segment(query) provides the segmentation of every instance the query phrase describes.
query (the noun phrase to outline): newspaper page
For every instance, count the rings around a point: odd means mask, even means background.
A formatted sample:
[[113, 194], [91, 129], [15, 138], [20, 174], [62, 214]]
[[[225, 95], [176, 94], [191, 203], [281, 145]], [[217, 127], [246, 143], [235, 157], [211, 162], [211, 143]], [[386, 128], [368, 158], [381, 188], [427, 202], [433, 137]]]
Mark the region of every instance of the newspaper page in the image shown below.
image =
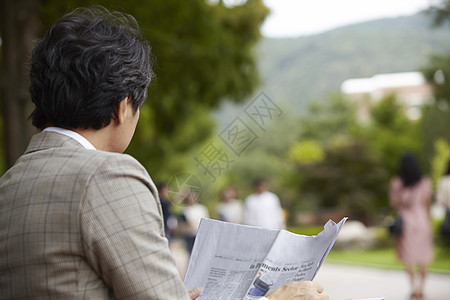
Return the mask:
[[347, 300], [385, 300], [385, 298], [383, 297], [380, 297], [376, 298], [371, 298], [357, 299], [344, 299]]
[[294, 234], [284, 230], [277, 230], [234, 224], [208, 219], [202, 219], [200, 225], [185, 278], [185, 285], [188, 291], [197, 286], [201, 288], [201, 294], [198, 299], [239, 300], [256, 299], [265, 295], [273, 289], [293, 281], [312, 280], [332, 247], [346, 218], [344, 218], [337, 224], [330, 220], [325, 226], [323, 231], [315, 236], [306, 236]]

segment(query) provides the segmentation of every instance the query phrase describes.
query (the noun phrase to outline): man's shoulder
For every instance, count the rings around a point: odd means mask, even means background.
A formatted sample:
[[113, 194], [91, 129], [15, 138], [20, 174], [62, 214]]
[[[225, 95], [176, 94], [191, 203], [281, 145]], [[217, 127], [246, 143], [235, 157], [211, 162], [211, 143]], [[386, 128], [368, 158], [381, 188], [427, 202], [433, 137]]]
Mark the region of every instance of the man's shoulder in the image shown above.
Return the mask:
[[253, 193], [249, 195], [248, 195], [245, 200], [245, 205], [248, 206], [254, 207], [255, 206], [259, 206], [261, 203], [261, 199], [264, 199], [261, 196], [261, 194]]
[[262, 195], [262, 198], [269, 199], [272, 201], [276, 201], [279, 202], [279, 197], [274, 193], [269, 191], [265, 191]]
[[91, 156], [95, 159], [101, 161], [105, 161], [109, 162], [113, 164], [116, 163], [124, 163], [133, 164], [141, 166], [141, 164], [132, 156], [128, 154], [118, 153], [98, 150], [80, 149], [79, 150], [81, 155], [86, 155]]
[[74, 163], [83, 164], [86, 171], [98, 174], [104, 172], [113, 174], [114, 173], [125, 174], [123, 175], [129, 174], [135, 176], [139, 176], [150, 177], [143, 165], [132, 156], [127, 154], [117, 153], [96, 150], [78, 149], [77, 150], [73, 157]]
[[253, 193], [249, 195], [245, 198], [245, 202], [250, 202], [255, 200], [258, 196], [257, 194]]
[[44, 175], [58, 174], [66, 176], [76, 176], [80, 178], [97, 174], [102, 172], [115, 173], [130, 173], [147, 177], [148, 175], [145, 169], [136, 159], [129, 155], [125, 154], [88, 149], [81, 147], [74, 141], [70, 139], [62, 139], [58, 137], [55, 141], [32, 141], [26, 153], [20, 157], [13, 168], [15, 172], [29, 172], [40, 169]]
[[136, 159], [132, 156], [128, 154], [116, 153], [101, 151], [95, 151], [98, 158], [102, 163], [103, 168], [113, 168], [119, 171], [130, 171], [137, 172], [143, 175], [148, 176], [148, 174], [144, 166]]

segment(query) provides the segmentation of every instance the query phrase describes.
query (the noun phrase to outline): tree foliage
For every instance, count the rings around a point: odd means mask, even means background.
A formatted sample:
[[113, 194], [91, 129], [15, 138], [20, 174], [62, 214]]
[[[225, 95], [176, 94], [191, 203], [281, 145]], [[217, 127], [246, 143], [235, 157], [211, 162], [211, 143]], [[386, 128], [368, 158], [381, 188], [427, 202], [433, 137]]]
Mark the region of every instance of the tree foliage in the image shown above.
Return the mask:
[[381, 164], [387, 169], [389, 177], [398, 173], [398, 161], [402, 154], [406, 152], [410, 152], [415, 154], [422, 159], [421, 150], [422, 152], [422, 142], [419, 130], [419, 123], [408, 119], [405, 114], [403, 106], [397, 103], [397, 99], [393, 94], [383, 99], [371, 109], [372, 123], [367, 132], [367, 138], [372, 151], [379, 154], [381, 160]]
[[288, 158], [295, 162], [302, 164], [312, 164], [317, 163], [323, 161], [325, 155], [323, 150], [321, 146], [317, 141], [313, 140], [305, 140], [303, 141], [299, 141], [292, 145], [289, 151]]
[[436, 26], [440, 26], [444, 25], [444, 23], [450, 22], [450, 1], [448, 0], [441, 0], [441, 2], [431, 6], [427, 11], [429, 15], [433, 16], [434, 23]]
[[[148, 103], [150, 110], [149, 123], [141, 123], [138, 128], [135, 139], [129, 150], [143, 162], [157, 161], [164, 164], [146, 165], [153, 174], [158, 174], [161, 168], [167, 170], [161, 176], [165, 179], [183, 170], [186, 163], [180, 162], [180, 158], [193, 159], [188, 151], [206, 140], [213, 132], [214, 126], [209, 116], [209, 109], [216, 107], [224, 98], [236, 101], [242, 101], [253, 92], [258, 83], [258, 78], [253, 49], [260, 37], [259, 28], [268, 12], [261, 1], [248, 1], [241, 6], [227, 7], [220, 3], [211, 6], [204, 1], [173, 1], [164, 2], [154, 1], [161, 11], [155, 8], [153, 15], [146, 17], [149, 23], [144, 31], [153, 45], [154, 52], [158, 60], [157, 79], [150, 89]], [[151, 136], [144, 134], [144, 126], [150, 126], [155, 130], [155, 134]], [[178, 12], [172, 16], [173, 10]], [[147, 151], [142, 151], [143, 145]], [[137, 19], [140, 14], [136, 12]]]
[[431, 162], [432, 167], [431, 178], [435, 187], [439, 180], [447, 171], [448, 163], [450, 160], [450, 146], [448, 142], [441, 138], [435, 141], [434, 148], [434, 155]]
[[[433, 161], [431, 167], [431, 173], [435, 176], [439, 169], [444, 168], [437, 165], [433, 157], [439, 154], [435, 144], [450, 143], [450, 53], [436, 53], [430, 57], [427, 65], [421, 68], [429, 84], [433, 87], [434, 95], [434, 102], [423, 110], [423, 117], [421, 127], [424, 144], [424, 151], [428, 161]], [[434, 5], [427, 11], [433, 19], [436, 26], [446, 26], [450, 25], [450, 0], [442, 0], [441, 2]], [[447, 164], [444, 161], [440, 161], [443, 165]]]
[[355, 115], [356, 107], [350, 100], [340, 95], [330, 95], [327, 101], [311, 103], [306, 114], [302, 118], [300, 122], [300, 139], [310, 139], [319, 141], [324, 144], [329, 144], [335, 142], [340, 138], [344, 138], [344, 139], [350, 135], [351, 131], [355, 129], [356, 123]]
[[[448, 73], [439, 57], [439, 62], [426, 76], [438, 84], [436, 105], [428, 105], [423, 108], [423, 116], [421, 120], [412, 121], [406, 117], [404, 106], [399, 103], [393, 94], [375, 103], [371, 109], [371, 121], [363, 125], [355, 120], [355, 106], [351, 101], [340, 96], [322, 97], [321, 101], [311, 104], [307, 111], [301, 115], [300, 120], [291, 120], [290, 124], [277, 123], [277, 134], [264, 136], [253, 148], [249, 148], [242, 158], [227, 175], [227, 183], [237, 183], [246, 192], [252, 178], [258, 175], [271, 179], [270, 186], [273, 191], [280, 195], [283, 204], [294, 218], [297, 212], [320, 211], [326, 208], [343, 211], [353, 218], [372, 223], [375, 216], [383, 216], [389, 211], [388, 192], [390, 178], [398, 172], [398, 161], [403, 152], [412, 152], [417, 155], [422, 163], [424, 171], [428, 173], [429, 159], [436, 152], [432, 165], [432, 173], [436, 178], [435, 170], [442, 170], [442, 165], [448, 154], [448, 140], [442, 140], [438, 143], [434, 143], [436, 137], [444, 137], [449, 135], [449, 116], [445, 117], [446, 99], [450, 99], [442, 80], [447, 84]], [[286, 41], [276, 42], [276, 47], [285, 54], [279, 66], [285, 66], [284, 73], [289, 66], [298, 71], [302, 69], [291, 66], [298, 61], [298, 48], [295, 48], [297, 55], [287, 55]], [[294, 129], [297, 133], [294, 139], [285, 139]], [[425, 57], [416, 51], [412, 54], [417, 59]], [[312, 80], [310, 74], [303, 74], [304, 81]], [[423, 146], [428, 143], [427, 137], [432, 148], [428, 151]], [[436, 75], [438, 68], [442, 69], [441, 74]], [[270, 76], [276, 77], [273, 72], [269, 72]], [[395, 52], [398, 57], [398, 47]], [[279, 82], [279, 78], [274, 79]]]
[[150, 41], [157, 63], [155, 67], [157, 79], [153, 81], [149, 89], [149, 96], [143, 109], [135, 137], [128, 151], [139, 159], [155, 177], [162, 177], [167, 180], [170, 172], [181, 171], [186, 165], [186, 155], [210, 136], [214, 128], [213, 122], [209, 115], [209, 110], [215, 107], [225, 99], [239, 102], [251, 94], [259, 83], [259, 78], [255, 61], [254, 47], [260, 38], [259, 28], [269, 12], [261, 0], [249, 0], [240, 5], [229, 7], [224, 5], [222, 1], [214, 4], [205, 0], [182, 1], [174, 0], [159, 1], [155, 0], [142, 1], [138, 0], [119, 1], [115, 0], [41, 0], [38, 14], [44, 31], [65, 13], [79, 6], [102, 5], [112, 10], [124, 11], [133, 15], [137, 20], [143, 32], [144, 38]]
[[297, 164], [296, 180], [300, 196], [298, 202], [293, 205], [297, 209], [326, 208], [344, 211], [351, 216], [369, 223], [374, 221], [373, 217], [386, 211], [388, 207], [387, 191], [390, 178], [397, 173], [398, 159], [406, 150], [420, 155], [421, 145], [419, 137], [418, 124], [406, 117], [404, 109], [396, 100], [395, 96], [389, 96], [375, 104], [371, 109], [371, 122], [367, 124], [360, 124], [356, 122], [355, 108], [351, 100], [340, 97], [335, 97], [326, 102], [311, 105], [308, 112], [301, 122], [301, 133], [298, 140], [291, 148], [290, 156]]
[[2, 128], [2, 139], [4, 147], [3, 152], [5, 156], [1, 158], [3, 166], [3, 160], [7, 167], [11, 166], [24, 151], [33, 132], [32, 125], [26, 120], [32, 111], [31, 102], [28, 95], [28, 70], [27, 59], [30, 55], [34, 39], [38, 32], [36, 13], [38, 2], [31, 0], [2, 0], [0, 3], [0, 34], [1, 38], [0, 87], [0, 100]]
[[373, 221], [372, 218], [378, 211], [376, 210], [387, 206], [386, 199], [386, 188], [389, 178], [387, 173], [377, 155], [371, 152], [368, 145], [362, 140], [355, 140], [342, 146], [326, 148], [326, 159], [320, 163], [312, 165], [310, 164], [304, 164], [299, 166], [299, 171], [308, 176], [304, 176], [302, 192], [307, 194], [310, 193], [316, 194], [316, 198], [321, 208], [330, 208], [342, 210], [348, 213], [350, 217], [368, 222]]
[[450, 141], [450, 111], [448, 102], [445, 100], [436, 100], [436, 102], [429, 106], [423, 109], [423, 115], [420, 126], [421, 132], [421, 137], [423, 141], [423, 150], [426, 161], [430, 161], [435, 154], [435, 142], [441, 139], [449, 143]]
[[446, 54], [435, 54], [431, 56], [428, 65], [422, 68], [423, 73], [433, 88], [435, 98], [437, 102], [441, 101], [445, 101], [450, 105], [450, 54], [448, 53]]

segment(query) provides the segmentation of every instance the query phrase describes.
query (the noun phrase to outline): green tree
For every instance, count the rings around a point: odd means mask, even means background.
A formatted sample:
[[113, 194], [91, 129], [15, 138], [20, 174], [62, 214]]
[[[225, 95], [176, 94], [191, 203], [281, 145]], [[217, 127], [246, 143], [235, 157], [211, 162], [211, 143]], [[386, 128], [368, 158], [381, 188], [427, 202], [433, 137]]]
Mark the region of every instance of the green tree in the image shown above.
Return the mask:
[[[450, 143], [450, 112], [450, 53], [436, 53], [430, 57], [429, 62], [422, 70], [428, 82], [433, 87], [435, 102], [424, 109], [421, 129], [424, 142], [424, 151], [427, 161], [432, 161], [433, 156], [437, 155], [435, 145], [440, 139], [443, 142]], [[442, 0], [441, 2], [434, 5], [427, 11], [433, 19], [436, 26], [450, 25], [450, 0]], [[433, 162], [433, 173], [437, 166]]]
[[428, 66], [424, 67], [422, 71], [430, 84], [433, 88], [435, 99], [436, 97], [437, 102], [446, 101], [449, 105], [450, 103], [450, 54], [433, 54], [430, 58]]
[[443, 139], [438, 139], [435, 143], [435, 153], [433, 158], [431, 162], [432, 167], [431, 170], [431, 179], [435, 187], [439, 179], [446, 173], [449, 160], [450, 160], [450, 145]]
[[[432, 85], [437, 102], [442, 101], [446, 101], [450, 104], [450, 53], [436, 53], [431, 56], [429, 64], [422, 69], [429, 83]], [[441, 0], [441, 2], [430, 7], [427, 12], [433, 19], [435, 26], [444, 26], [447, 22], [450, 26], [450, 0]]]
[[315, 164], [303, 164], [299, 165], [299, 172], [305, 175], [302, 181], [302, 192], [307, 197], [318, 202], [318, 207], [322, 209], [336, 209], [346, 212], [351, 218], [360, 220], [368, 224], [375, 222], [374, 216], [382, 212], [387, 205], [387, 199], [386, 194], [389, 177], [378, 156], [370, 151], [369, 145], [362, 140], [354, 140], [344, 145], [327, 147], [325, 155], [326, 159], [319, 163]]
[[[219, 2], [216, 6], [200, 0], [185, 2], [170, 0], [161, 5], [159, 1], [153, 1], [161, 10], [154, 9], [153, 15], [142, 16], [144, 25], [146, 20], [150, 21], [145, 32], [152, 44], [160, 69], [157, 73], [159, 77], [150, 89], [148, 103], [150, 110], [149, 123], [140, 124], [136, 133], [136, 138], [128, 150], [144, 163], [151, 173], [157, 176], [162, 171], [161, 178], [166, 179], [184, 169], [193, 157], [193, 153], [187, 150], [194, 150], [212, 135], [214, 127], [208, 111], [218, 106], [225, 98], [235, 101], [242, 101], [253, 92], [259, 81], [254, 56], [254, 47], [260, 36], [259, 28], [268, 12], [261, 1], [248, 1], [240, 6], [228, 7]], [[151, 136], [145, 134], [144, 126], [149, 126], [155, 129], [155, 134]], [[154, 161], [159, 161], [158, 165], [150, 164]], [[136, 17], [141, 16], [136, 11]]]
[[323, 161], [324, 157], [324, 152], [320, 144], [313, 140], [305, 140], [297, 142], [291, 146], [289, 151], [288, 158], [295, 162], [302, 164], [302, 163], [306, 164], [310, 164], [317, 163]]
[[[259, 29], [269, 11], [260, 0], [249, 0], [239, 6], [227, 7], [220, 0], [216, 5], [204, 0], [181, 1], [173, 0], [162, 1], [152, 0], [147, 1], [133, 0], [126, 1], [112, 0], [47, 0], [35, 1], [38, 5], [33, 9], [38, 12], [44, 31], [63, 14], [76, 7], [100, 4], [110, 9], [124, 11], [134, 15], [143, 30], [144, 38], [150, 40], [157, 62], [156, 69], [157, 79], [152, 82], [149, 91], [149, 97], [142, 111], [142, 119], [138, 126], [135, 137], [128, 151], [138, 158], [154, 176], [163, 179], [168, 179], [168, 173], [183, 170], [187, 160], [182, 158], [210, 136], [214, 127], [208, 112], [226, 98], [239, 103], [253, 92], [259, 82], [259, 78], [255, 62], [254, 47], [261, 37]], [[16, 26], [6, 22], [1, 28]], [[12, 16], [21, 14], [11, 9]], [[25, 61], [26, 55], [20, 55], [21, 62]], [[5, 38], [2, 48], [9, 46]], [[7, 61], [10, 57], [3, 55], [3, 61]], [[10, 0], [5, 0], [1, 3], [14, 3]], [[10, 126], [6, 124], [6, 128], [10, 131]]]
[[298, 198], [298, 193], [297, 178], [292, 177], [298, 175], [294, 173], [295, 165], [287, 159], [288, 153], [291, 146], [297, 139], [299, 131], [298, 120], [298, 116], [292, 113], [292, 109], [285, 107], [281, 104], [277, 103], [281, 107], [282, 115], [267, 122], [266, 126], [263, 130], [249, 120], [248, 125], [257, 135], [256, 139], [238, 156], [226, 147], [221, 140], [217, 140], [217, 145], [223, 145], [223, 149], [232, 161], [229, 169], [225, 172], [211, 185], [213, 192], [207, 199], [215, 200], [221, 188], [231, 185], [238, 187], [241, 199], [253, 192], [252, 181], [258, 178], [263, 178], [267, 180], [269, 189], [279, 195], [282, 204], [285, 209], [291, 210], [293, 204]]
[[450, 1], [448, 0], [441, 0], [441, 2], [440, 3], [436, 3], [430, 7], [427, 11], [427, 13], [431, 15], [433, 17], [434, 23], [436, 26], [440, 26], [447, 22], [450, 22]]
[[34, 39], [39, 32], [36, 12], [39, 6], [39, 2], [32, 0], [2, 0], [0, 3], [0, 35], [1, 39], [0, 86], [0, 104], [2, 127], [2, 138], [4, 147], [3, 151], [4, 157], [0, 158], [2, 161], [1, 165], [11, 166], [23, 152], [33, 131], [31, 124], [26, 120], [31, 112], [31, 102], [28, 96], [28, 68], [26, 59], [30, 55]]
[[[312, 105], [306, 117], [302, 118], [300, 141], [291, 148], [291, 156], [296, 159], [298, 168], [297, 173], [297, 182], [303, 203], [298, 203], [298, 208], [313, 208], [317, 209], [326, 208], [343, 210], [353, 216], [369, 223], [375, 220], [370, 217], [377, 213], [383, 214], [388, 206], [387, 199], [387, 190], [390, 177], [397, 172], [398, 160], [402, 153], [409, 151], [420, 154], [421, 146], [418, 128], [418, 123], [410, 120], [406, 116], [403, 107], [397, 103], [395, 96], [389, 96], [375, 104], [371, 109], [371, 122], [367, 124], [360, 124], [356, 122], [355, 108], [352, 102], [342, 97], [331, 98], [329, 102], [324, 102]], [[311, 156], [318, 158], [316, 163], [311, 163], [307, 159]]]
[[398, 104], [395, 96], [391, 95], [381, 100], [371, 110], [372, 120], [366, 134], [368, 142], [372, 151], [376, 152], [381, 158], [381, 163], [388, 171], [390, 177], [398, 173], [398, 161], [402, 154], [406, 152], [411, 152], [422, 158], [421, 152], [422, 146], [419, 129], [420, 122], [410, 120], [406, 117], [403, 106]]
[[423, 115], [420, 128], [423, 142], [423, 149], [425, 160], [426, 162], [430, 162], [435, 153], [435, 146], [436, 141], [441, 140], [445, 141], [450, 144], [450, 111], [448, 103], [446, 100], [438, 100], [431, 105], [424, 108], [423, 111]]
[[337, 141], [337, 139], [344, 139], [352, 135], [358, 126], [355, 118], [356, 106], [348, 99], [340, 95], [331, 95], [326, 102], [315, 102], [311, 103], [307, 111], [302, 117], [299, 126], [301, 131], [299, 138], [300, 140], [309, 139], [316, 140], [326, 145]]

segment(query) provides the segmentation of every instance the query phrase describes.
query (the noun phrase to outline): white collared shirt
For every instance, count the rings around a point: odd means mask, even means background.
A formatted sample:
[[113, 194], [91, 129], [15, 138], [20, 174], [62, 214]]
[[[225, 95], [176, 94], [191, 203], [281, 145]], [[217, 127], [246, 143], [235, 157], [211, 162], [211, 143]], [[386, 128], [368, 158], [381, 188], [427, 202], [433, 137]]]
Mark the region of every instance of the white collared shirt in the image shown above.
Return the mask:
[[79, 134], [74, 131], [58, 127], [47, 127], [42, 131], [46, 131], [59, 133], [65, 135], [74, 139], [80, 143], [83, 147], [87, 149], [96, 150], [96, 148], [85, 138]]

